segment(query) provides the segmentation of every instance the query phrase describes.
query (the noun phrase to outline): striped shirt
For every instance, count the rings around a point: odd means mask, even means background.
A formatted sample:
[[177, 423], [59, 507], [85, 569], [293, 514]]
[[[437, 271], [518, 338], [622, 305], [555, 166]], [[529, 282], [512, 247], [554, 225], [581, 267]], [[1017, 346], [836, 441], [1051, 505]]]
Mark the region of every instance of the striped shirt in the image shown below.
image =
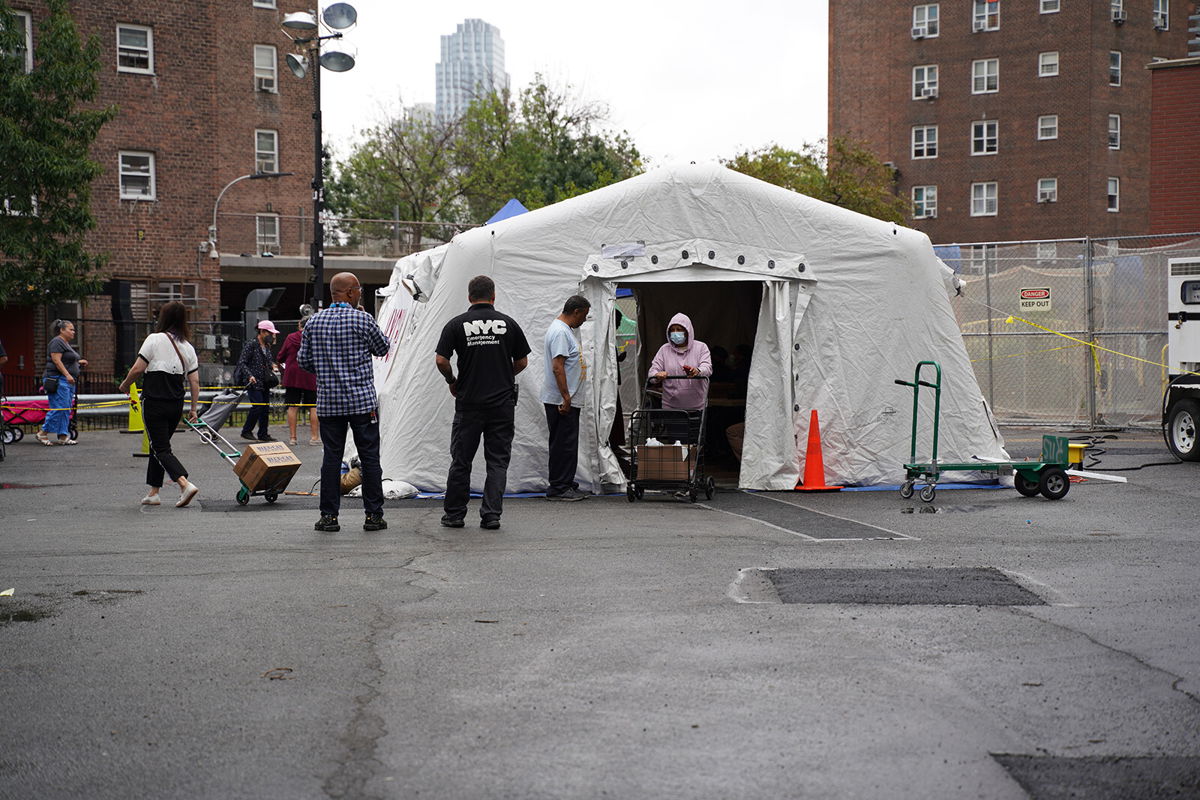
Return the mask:
[[373, 412], [378, 408], [371, 356], [382, 357], [389, 353], [389, 342], [369, 313], [337, 304], [315, 314], [305, 326], [296, 363], [317, 376], [317, 396], [316, 411], [319, 416], [348, 416]]

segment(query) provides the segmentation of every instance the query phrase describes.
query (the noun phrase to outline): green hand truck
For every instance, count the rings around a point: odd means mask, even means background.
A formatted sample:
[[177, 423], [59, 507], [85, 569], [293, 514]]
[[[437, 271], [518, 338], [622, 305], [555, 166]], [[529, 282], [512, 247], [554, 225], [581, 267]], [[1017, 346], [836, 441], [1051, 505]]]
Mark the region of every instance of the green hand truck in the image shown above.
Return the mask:
[[[906, 479], [899, 489], [900, 496], [905, 499], [912, 498], [917, 480], [923, 480], [926, 485], [919, 491], [920, 500], [931, 503], [936, 496], [936, 486], [943, 472], [968, 471], [985, 472], [1013, 476], [1016, 490], [1025, 497], [1033, 497], [1040, 493], [1049, 500], [1059, 500], [1070, 490], [1070, 480], [1066, 470], [1069, 465], [1070, 451], [1067, 437], [1043, 435], [1041, 458], [1037, 461], [1004, 461], [938, 462], [938, 445], [942, 373], [940, 365], [934, 361], [921, 361], [916, 365], [912, 382], [898, 379], [894, 383], [913, 388], [913, 412], [909, 463], [905, 463]], [[917, 462], [917, 448], [919, 401], [921, 386], [934, 390], [934, 402], [931, 461]], [[923, 369], [928, 365], [936, 372], [934, 382], [923, 379]]]

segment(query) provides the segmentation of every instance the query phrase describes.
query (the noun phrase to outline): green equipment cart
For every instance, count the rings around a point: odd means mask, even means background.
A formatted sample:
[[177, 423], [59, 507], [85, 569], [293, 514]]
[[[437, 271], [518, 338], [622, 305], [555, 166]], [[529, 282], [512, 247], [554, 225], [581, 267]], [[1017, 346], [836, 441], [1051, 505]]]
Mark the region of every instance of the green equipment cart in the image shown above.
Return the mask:
[[[1016, 490], [1023, 496], [1032, 497], [1040, 493], [1049, 500], [1059, 500], [1070, 490], [1070, 480], [1066, 470], [1070, 463], [1069, 441], [1066, 437], [1043, 435], [1041, 458], [1037, 461], [996, 461], [938, 462], [938, 449], [941, 382], [941, 367], [936, 361], [921, 361], [916, 365], [912, 382], [897, 379], [894, 383], [913, 388], [913, 409], [910, 456], [909, 463], [904, 464], [906, 478], [899, 491], [902, 498], [908, 499], [913, 496], [916, 483], [921, 480], [927, 484], [919, 492], [921, 501], [931, 502], [936, 494], [936, 486], [943, 472], [971, 471], [1013, 476]], [[934, 401], [931, 461], [917, 462], [917, 447], [919, 400], [921, 386], [934, 390]], [[923, 379], [923, 369], [927, 365], [935, 370], [935, 379], [932, 383]]]

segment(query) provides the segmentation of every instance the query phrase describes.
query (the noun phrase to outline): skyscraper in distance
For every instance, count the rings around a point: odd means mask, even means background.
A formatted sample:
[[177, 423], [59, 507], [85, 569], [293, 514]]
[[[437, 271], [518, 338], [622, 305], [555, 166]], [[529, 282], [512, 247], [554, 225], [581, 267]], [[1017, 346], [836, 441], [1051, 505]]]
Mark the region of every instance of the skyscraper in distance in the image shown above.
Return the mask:
[[440, 120], [454, 119], [462, 115], [475, 98], [491, 92], [508, 88], [510, 79], [504, 68], [504, 43], [498, 28], [480, 19], [467, 19], [458, 25], [455, 33], [441, 36], [441, 60], [436, 66], [436, 115]]

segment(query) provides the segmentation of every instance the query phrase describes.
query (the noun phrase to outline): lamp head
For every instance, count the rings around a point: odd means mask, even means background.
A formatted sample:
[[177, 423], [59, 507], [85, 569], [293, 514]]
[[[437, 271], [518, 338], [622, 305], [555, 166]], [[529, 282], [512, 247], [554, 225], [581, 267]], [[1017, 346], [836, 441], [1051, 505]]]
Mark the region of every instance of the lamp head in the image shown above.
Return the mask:
[[355, 48], [345, 45], [327, 48], [319, 57], [321, 66], [333, 72], [345, 72], [350, 70], [356, 65]]
[[322, 15], [323, 20], [328, 27], [335, 30], [343, 30], [356, 24], [357, 18], [357, 10], [347, 2], [337, 2], [327, 6]]
[[298, 78], [303, 79], [306, 75], [308, 67], [307, 59], [295, 53], [288, 53], [285, 58], [286, 63], [291, 72]]
[[281, 24], [283, 28], [301, 33], [311, 33], [317, 31], [317, 21], [313, 13], [307, 12], [293, 12], [284, 15]]

